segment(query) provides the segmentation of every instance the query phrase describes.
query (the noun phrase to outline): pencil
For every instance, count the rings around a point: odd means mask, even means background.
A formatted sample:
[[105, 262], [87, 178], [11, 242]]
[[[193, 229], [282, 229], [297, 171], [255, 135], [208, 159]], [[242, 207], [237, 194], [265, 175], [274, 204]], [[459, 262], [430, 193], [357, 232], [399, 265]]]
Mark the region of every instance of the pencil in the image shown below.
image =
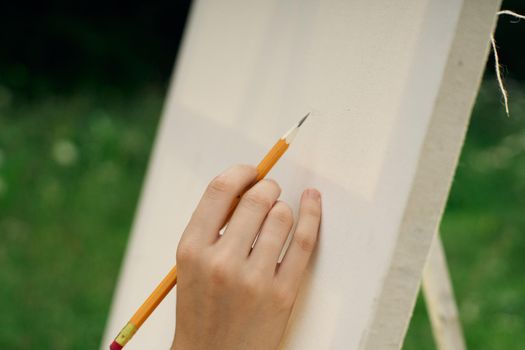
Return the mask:
[[[126, 345], [136, 332], [175, 285], [177, 281], [177, 267], [174, 266], [135, 313], [110, 345], [110, 350], [120, 350]], [[254, 184], [263, 179], [285, 152], [297, 134], [300, 127], [311, 113], [307, 113], [302, 119], [280, 138], [257, 166], [257, 176]], [[224, 226], [228, 222], [242, 196], [242, 194], [235, 198], [230, 207], [229, 213], [225, 221]]]

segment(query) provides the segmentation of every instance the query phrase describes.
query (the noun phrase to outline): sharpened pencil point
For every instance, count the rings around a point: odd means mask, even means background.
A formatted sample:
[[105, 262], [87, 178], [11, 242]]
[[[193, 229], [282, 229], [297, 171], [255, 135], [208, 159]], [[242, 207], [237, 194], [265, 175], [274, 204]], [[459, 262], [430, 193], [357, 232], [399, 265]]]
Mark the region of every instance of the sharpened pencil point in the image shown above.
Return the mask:
[[306, 114], [299, 122], [297, 126], [298, 127], [300, 127], [308, 117], [310, 114], [310, 112]]
[[285, 139], [288, 144], [290, 144], [297, 134], [300, 127], [304, 122], [310, 114], [311, 113], [307, 113], [298, 123], [298, 124], [293, 126], [282, 138], [283, 139]]

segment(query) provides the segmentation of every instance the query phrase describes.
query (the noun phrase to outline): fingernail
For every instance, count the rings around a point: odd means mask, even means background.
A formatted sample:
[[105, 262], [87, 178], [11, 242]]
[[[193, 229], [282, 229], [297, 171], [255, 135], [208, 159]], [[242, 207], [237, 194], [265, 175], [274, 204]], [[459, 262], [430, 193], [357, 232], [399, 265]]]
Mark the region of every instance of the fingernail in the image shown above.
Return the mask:
[[320, 202], [321, 196], [320, 192], [316, 189], [310, 188], [312, 189], [307, 189], [305, 192], [306, 197], [309, 198], [313, 199], [319, 202]]

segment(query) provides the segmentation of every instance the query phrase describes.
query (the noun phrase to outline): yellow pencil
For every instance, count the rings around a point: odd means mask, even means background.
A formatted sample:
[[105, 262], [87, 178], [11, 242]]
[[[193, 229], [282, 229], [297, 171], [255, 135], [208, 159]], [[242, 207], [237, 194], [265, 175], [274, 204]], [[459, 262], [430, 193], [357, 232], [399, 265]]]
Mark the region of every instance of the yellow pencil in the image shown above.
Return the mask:
[[[160, 303], [175, 285], [177, 281], [177, 269], [175, 265], [145, 301], [139, 308], [120, 332], [110, 346], [110, 350], [121, 350], [132, 337], [144, 322]], [[285, 152], [295, 137], [300, 127], [309, 115], [308, 112], [302, 119], [280, 138], [259, 164], [257, 167], [257, 176], [255, 182], [262, 180]], [[225, 224], [228, 222], [241, 198], [241, 193], [233, 202], [230, 208]]]

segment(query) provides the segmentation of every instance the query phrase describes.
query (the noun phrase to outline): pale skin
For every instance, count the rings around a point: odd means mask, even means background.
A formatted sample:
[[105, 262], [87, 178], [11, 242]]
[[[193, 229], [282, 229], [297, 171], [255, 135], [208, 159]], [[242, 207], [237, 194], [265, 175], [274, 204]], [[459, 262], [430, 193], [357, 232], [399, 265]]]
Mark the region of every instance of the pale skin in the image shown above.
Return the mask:
[[[225, 171], [210, 182], [194, 212], [181, 238], [176, 255], [178, 271], [176, 317], [176, 327], [172, 350], [201, 350], [216, 349], [239, 350], [251, 349], [270, 350], [278, 348], [289, 320], [305, 270], [316, 245], [321, 217], [321, 195], [316, 189], [306, 189], [301, 196], [298, 221], [291, 243], [281, 263], [277, 261], [294, 221], [293, 213], [288, 204], [278, 200], [281, 190], [274, 180], [264, 179], [252, 186], [242, 197], [229, 222], [223, 235], [219, 235], [232, 201], [254, 182], [257, 174], [254, 167], [246, 165], [237, 165]], [[259, 232], [259, 236], [252, 250], [252, 245]]]

